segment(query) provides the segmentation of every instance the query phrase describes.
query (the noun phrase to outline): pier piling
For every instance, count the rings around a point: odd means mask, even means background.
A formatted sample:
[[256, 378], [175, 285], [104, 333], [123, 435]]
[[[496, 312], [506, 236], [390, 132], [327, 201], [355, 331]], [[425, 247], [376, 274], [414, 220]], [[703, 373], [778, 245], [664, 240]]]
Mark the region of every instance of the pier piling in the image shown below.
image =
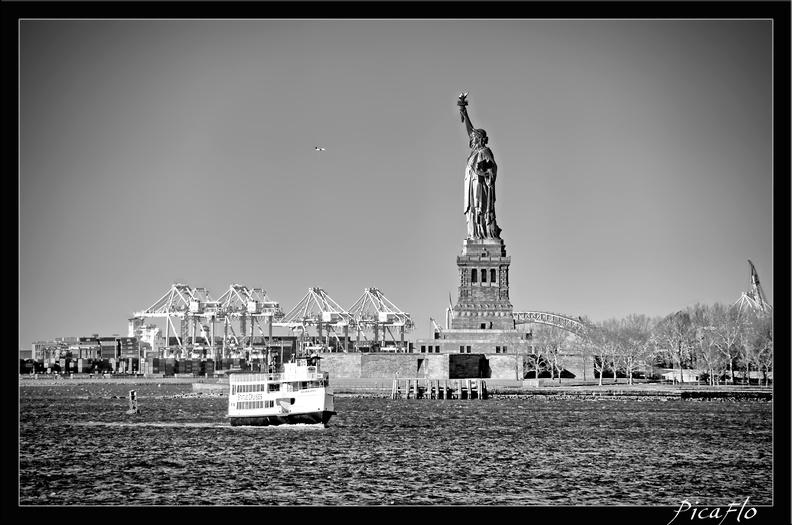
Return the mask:
[[404, 379], [394, 379], [392, 383], [391, 394], [392, 399], [469, 399], [488, 399], [486, 382], [480, 379], [448, 380], [432, 380], [424, 378], [406, 378]]

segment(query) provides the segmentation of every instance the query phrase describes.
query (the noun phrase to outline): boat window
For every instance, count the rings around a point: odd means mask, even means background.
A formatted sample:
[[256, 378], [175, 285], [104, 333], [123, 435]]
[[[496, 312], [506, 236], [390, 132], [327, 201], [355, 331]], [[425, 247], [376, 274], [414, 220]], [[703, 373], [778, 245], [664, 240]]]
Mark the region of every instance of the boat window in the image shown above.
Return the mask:
[[280, 389], [280, 385], [277, 383], [270, 383], [268, 387], [268, 391], [271, 392], [279, 391]]
[[308, 383], [306, 382], [300, 382], [299, 385], [299, 389], [302, 390], [307, 389], [308, 387]]

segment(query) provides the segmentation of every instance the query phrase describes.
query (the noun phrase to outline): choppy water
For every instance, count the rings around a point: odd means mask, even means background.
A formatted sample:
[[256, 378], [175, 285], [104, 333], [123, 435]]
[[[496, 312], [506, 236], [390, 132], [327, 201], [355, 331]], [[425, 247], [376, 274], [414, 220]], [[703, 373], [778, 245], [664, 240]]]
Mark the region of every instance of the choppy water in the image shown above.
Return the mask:
[[[772, 504], [772, 404], [764, 402], [736, 402], [500, 399], [476, 400], [394, 400], [378, 398], [336, 397], [336, 414], [327, 426], [231, 427], [225, 418], [228, 398], [217, 395], [193, 395], [190, 385], [91, 385], [21, 387], [20, 392], [19, 504], [24, 505], [486, 505], [642, 505], [678, 505], [682, 499], [721, 506], [750, 497], [751, 505]], [[136, 389], [142, 413], [127, 416], [127, 392]]]

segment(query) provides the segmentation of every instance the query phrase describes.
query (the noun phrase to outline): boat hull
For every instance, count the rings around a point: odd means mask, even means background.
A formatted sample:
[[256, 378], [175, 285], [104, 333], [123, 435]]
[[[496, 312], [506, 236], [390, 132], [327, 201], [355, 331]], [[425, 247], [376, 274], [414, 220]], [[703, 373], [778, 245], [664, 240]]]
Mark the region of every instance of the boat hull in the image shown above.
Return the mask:
[[270, 426], [294, 424], [320, 424], [327, 425], [331, 417], [337, 413], [333, 411], [326, 410], [320, 411], [301, 413], [296, 413], [268, 416], [233, 416], [229, 417], [231, 426]]

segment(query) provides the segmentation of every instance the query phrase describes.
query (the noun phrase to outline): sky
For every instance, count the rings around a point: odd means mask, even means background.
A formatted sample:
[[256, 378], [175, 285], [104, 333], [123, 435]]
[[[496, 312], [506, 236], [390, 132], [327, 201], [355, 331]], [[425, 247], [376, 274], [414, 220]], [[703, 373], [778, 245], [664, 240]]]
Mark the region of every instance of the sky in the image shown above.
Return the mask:
[[38, 340], [91, 335], [127, 335], [129, 317], [150, 307], [176, 283], [205, 288], [215, 300], [235, 284], [261, 288], [288, 313], [315, 286], [347, 310], [372, 286], [415, 321], [410, 340], [431, 337], [431, 317], [443, 324], [449, 293], [457, 301], [457, 260], [466, 234], [462, 181], [470, 147], [455, 101], [467, 91], [472, 124], [486, 130], [498, 168], [495, 211], [510, 260], [510, 298], [515, 311], [547, 311], [599, 321], [635, 314], [666, 315], [694, 304], [733, 303], [751, 288], [749, 259], [754, 263], [769, 304], [773, 304], [772, 21], [762, 20], [371, 20], [21, 20], [19, 27], [19, 348]]

